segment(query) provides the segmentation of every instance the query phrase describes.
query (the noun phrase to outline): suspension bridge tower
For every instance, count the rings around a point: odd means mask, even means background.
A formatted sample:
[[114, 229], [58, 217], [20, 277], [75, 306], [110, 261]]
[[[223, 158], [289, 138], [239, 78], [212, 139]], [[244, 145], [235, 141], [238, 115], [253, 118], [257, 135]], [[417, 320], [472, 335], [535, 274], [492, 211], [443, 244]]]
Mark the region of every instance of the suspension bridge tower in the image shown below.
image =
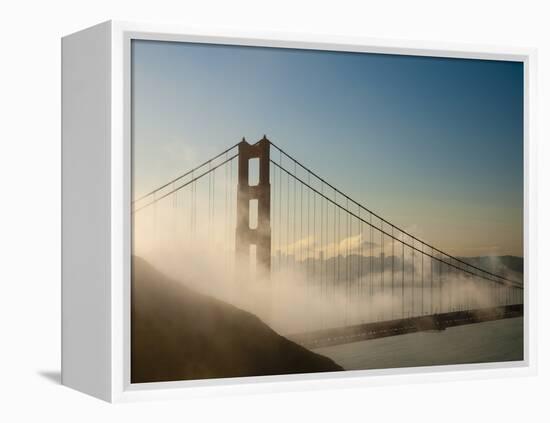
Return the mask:
[[[268, 277], [271, 269], [271, 238], [270, 207], [271, 191], [269, 178], [270, 174], [270, 142], [265, 136], [256, 144], [249, 144], [244, 138], [238, 146], [238, 172], [237, 205], [236, 246], [236, 253], [239, 258], [250, 260], [250, 249], [251, 245], [256, 245], [256, 267], [260, 272], [265, 272], [264, 277]], [[259, 181], [257, 185], [250, 185], [249, 174], [249, 161], [255, 158], [259, 159]], [[257, 201], [257, 224], [256, 228], [251, 227], [250, 203], [255, 200]]]

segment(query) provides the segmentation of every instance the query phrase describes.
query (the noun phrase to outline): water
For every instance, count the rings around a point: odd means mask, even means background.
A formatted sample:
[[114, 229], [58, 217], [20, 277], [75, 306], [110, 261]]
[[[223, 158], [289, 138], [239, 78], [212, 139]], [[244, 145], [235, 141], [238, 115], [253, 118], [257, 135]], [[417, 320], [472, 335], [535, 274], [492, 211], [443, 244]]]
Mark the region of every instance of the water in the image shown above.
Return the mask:
[[314, 351], [331, 358], [347, 370], [375, 369], [439, 365], [497, 362], [523, 360], [523, 317], [454, 327], [439, 332], [422, 332], [315, 349]]

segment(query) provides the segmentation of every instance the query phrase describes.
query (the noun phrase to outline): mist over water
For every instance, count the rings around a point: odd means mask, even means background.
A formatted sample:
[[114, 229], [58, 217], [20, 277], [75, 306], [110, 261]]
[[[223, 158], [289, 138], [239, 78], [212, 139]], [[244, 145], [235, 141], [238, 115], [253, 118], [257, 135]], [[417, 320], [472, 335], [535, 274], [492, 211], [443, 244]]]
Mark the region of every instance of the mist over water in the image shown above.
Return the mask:
[[[197, 291], [227, 302], [256, 315], [281, 334], [294, 334], [308, 331], [452, 311], [482, 308], [498, 305], [521, 303], [520, 292], [507, 292], [499, 285], [477, 280], [446, 270], [440, 274], [434, 264], [413, 267], [411, 260], [402, 262], [396, 257], [386, 257], [382, 272], [380, 257], [349, 255], [340, 255], [323, 260], [310, 258], [283, 264], [285, 258], [273, 257], [271, 273], [258, 267], [247, 257], [236, 257], [234, 247], [222, 240], [225, 235], [222, 224], [214, 226], [210, 240], [206, 237], [179, 239], [171, 235], [155, 242], [146, 241], [134, 253], [143, 258], [168, 276]], [[141, 245], [137, 241], [145, 235], [141, 233], [136, 239], [136, 245]], [[392, 260], [394, 269], [402, 270], [391, 272]], [[361, 264], [363, 271], [358, 271]]]

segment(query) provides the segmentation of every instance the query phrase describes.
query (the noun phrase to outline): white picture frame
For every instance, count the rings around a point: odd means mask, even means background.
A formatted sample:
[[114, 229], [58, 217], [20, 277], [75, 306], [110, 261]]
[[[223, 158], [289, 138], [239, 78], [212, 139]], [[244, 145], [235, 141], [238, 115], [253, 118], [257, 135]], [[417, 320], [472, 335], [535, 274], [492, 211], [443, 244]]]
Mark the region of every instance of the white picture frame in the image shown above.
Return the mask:
[[[533, 375], [536, 371], [536, 231], [535, 166], [536, 142], [534, 137], [536, 52], [531, 49], [347, 37], [200, 29], [175, 26], [109, 21], [65, 37], [62, 41], [62, 154], [63, 162], [62, 195], [62, 384], [110, 402], [162, 399], [221, 394], [272, 392], [441, 381]], [[519, 362], [476, 364], [310, 374], [135, 384], [130, 383], [129, 370], [130, 232], [130, 167], [130, 41], [140, 39], [239, 45], [445, 57], [520, 61], [524, 63], [524, 227], [525, 281], [524, 360]]]

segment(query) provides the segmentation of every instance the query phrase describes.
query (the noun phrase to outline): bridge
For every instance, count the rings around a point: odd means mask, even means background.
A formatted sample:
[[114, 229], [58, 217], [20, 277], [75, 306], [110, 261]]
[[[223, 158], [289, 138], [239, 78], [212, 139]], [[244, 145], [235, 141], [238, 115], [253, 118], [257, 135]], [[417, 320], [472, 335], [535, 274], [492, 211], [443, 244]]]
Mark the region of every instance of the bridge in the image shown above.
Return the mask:
[[187, 279], [202, 279], [199, 288], [208, 294], [219, 297], [257, 315], [280, 333], [308, 348], [312, 348], [428, 330], [442, 330], [449, 327], [523, 315], [523, 286], [521, 275], [503, 273], [503, 269], [485, 269], [467, 259], [453, 256], [395, 225], [350, 197], [265, 137], [251, 145], [245, 139], [132, 202], [134, 252], [163, 260], [169, 253]]

